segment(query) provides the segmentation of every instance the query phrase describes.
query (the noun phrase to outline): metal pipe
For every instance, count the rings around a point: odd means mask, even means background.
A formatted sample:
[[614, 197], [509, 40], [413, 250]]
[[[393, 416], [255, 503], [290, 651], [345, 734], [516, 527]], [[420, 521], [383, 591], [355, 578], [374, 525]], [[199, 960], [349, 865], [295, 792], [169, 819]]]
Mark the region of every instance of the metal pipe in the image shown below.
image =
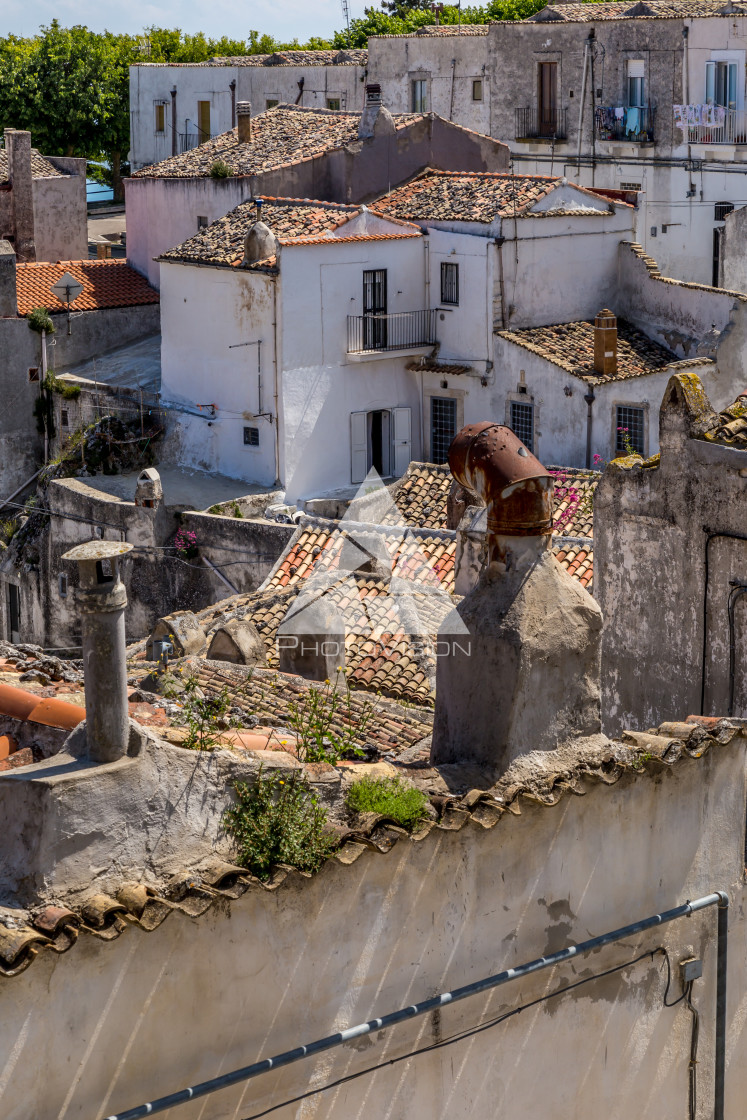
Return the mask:
[[580, 165], [582, 142], [582, 132], [583, 116], [585, 97], [587, 69], [587, 62], [589, 47], [589, 39], [585, 39], [584, 51], [582, 85], [579, 112], [578, 137], [577, 160], [577, 170], [580, 170]]
[[747, 584], [737, 582], [732, 584], [732, 589], [729, 594], [728, 603], [729, 649], [729, 697], [727, 713], [729, 717], [733, 716], [734, 702], [736, 657], [735, 642], [735, 608], [737, 600], [747, 593]]
[[592, 461], [592, 432], [593, 418], [592, 407], [595, 400], [594, 387], [591, 385], [587, 394], [583, 397], [587, 405], [587, 428], [586, 451], [586, 469], [591, 469]]
[[20, 494], [38, 478], [44, 468], [38, 468], [40, 469], [36, 472], [12, 493], [8, 498], [0, 500], [0, 511], [7, 505], [12, 503], [13, 499]]
[[715, 905], [719, 906], [717, 991], [716, 1076], [718, 1100], [719, 1070], [721, 1070], [721, 1113], [715, 1111], [715, 1120], [723, 1120], [723, 1079], [725, 1039], [726, 953], [727, 926], [725, 916], [729, 902], [726, 892], [715, 892], [701, 898], [527, 963], [371, 1020], [207, 1081], [120, 1113], [110, 1115], [105, 1120], [139, 1120], [250, 1079], [270, 1070], [287, 1066], [307, 1057], [335, 1048], [350, 1041], [426, 1014], [448, 1005], [566, 962], [579, 956]]
[[723, 892], [719, 892], [717, 936], [717, 977], [715, 1059], [714, 1120], [724, 1120], [725, 1087], [726, 1023], [727, 986], [728, 920], [729, 912], [729, 897]]

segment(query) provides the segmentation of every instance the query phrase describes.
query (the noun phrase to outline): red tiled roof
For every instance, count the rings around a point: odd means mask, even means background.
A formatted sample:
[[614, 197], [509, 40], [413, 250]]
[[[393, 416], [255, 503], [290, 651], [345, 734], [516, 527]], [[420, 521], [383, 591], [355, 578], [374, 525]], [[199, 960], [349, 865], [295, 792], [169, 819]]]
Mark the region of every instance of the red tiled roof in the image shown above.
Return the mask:
[[19, 263], [16, 272], [18, 311], [19, 315], [25, 315], [40, 305], [51, 312], [65, 311], [67, 306], [52, 294], [51, 288], [67, 271], [83, 285], [83, 291], [71, 306], [73, 312], [158, 303], [159, 293], [148, 284], [147, 280], [122, 260], [110, 259], [106, 260], [65, 261], [53, 263]]
[[666, 368], [680, 361], [675, 354], [624, 320], [617, 319], [618, 351], [617, 373], [609, 375], [598, 375], [594, 369], [594, 324], [592, 320], [513, 330], [496, 331], [497, 335], [543, 357], [557, 366], [582, 379], [598, 384], [646, 375]]
[[481, 172], [448, 172], [428, 170], [420, 176], [375, 201], [370, 208], [385, 216], [409, 220], [455, 220], [488, 223], [499, 217], [521, 212], [544, 197], [561, 184], [561, 177]]
[[593, 585], [593, 547], [584, 545], [567, 545], [554, 548], [555, 557], [561, 565], [591, 593]]
[[[360, 212], [360, 207], [305, 199], [282, 199], [262, 197], [261, 220], [268, 225], [281, 243], [305, 243], [321, 234], [335, 230]], [[213, 264], [236, 265], [243, 260], [245, 236], [256, 220], [256, 203], [248, 200], [200, 231], [182, 244], [165, 252], [160, 259]], [[267, 265], [268, 261], [254, 263]]]
[[[31, 164], [32, 178], [66, 177], [65, 173], [60, 171], [56, 168], [35, 149], [31, 148]], [[6, 183], [9, 179], [9, 173], [8, 154], [5, 149], [0, 149], [0, 183]]]

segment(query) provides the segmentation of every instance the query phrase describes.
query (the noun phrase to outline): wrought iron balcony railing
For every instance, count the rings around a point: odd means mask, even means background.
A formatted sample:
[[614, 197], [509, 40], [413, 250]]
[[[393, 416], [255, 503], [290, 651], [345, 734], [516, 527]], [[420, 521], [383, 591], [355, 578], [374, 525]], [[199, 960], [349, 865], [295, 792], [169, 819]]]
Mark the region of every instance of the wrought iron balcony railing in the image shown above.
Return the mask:
[[675, 127], [680, 129], [683, 134], [685, 142], [715, 144], [747, 144], [747, 111], [734, 109], [713, 105], [683, 105], [674, 107], [674, 119]]
[[387, 314], [383, 313], [372, 313], [359, 316], [348, 316], [348, 353], [361, 353], [373, 351], [390, 351], [407, 349], [436, 344], [436, 325], [437, 309]]
[[595, 112], [595, 132], [597, 139], [604, 140], [625, 141], [639, 143], [653, 143], [655, 138], [655, 127], [656, 109], [651, 107], [634, 107], [613, 106], [609, 107], [596, 107]]
[[515, 109], [516, 123], [515, 140], [540, 139], [548, 139], [563, 140], [567, 139], [567, 109], [542, 110], [527, 107]]

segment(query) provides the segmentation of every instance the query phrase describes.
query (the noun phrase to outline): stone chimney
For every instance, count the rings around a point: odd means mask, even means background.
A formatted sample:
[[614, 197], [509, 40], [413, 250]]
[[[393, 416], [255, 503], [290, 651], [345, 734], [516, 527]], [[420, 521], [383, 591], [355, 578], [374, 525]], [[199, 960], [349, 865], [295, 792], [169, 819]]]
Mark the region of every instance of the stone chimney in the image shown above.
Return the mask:
[[16, 257], [19, 262], [34, 262], [36, 258], [33, 203], [33, 182], [31, 160], [31, 133], [7, 128], [4, 131], [4, 139], [8, 162], [8, 173], [12, 191], [12, 207]]
[[617, 372], [617, 320], [614, 314], [608, 309], [602, 309], [596, 316], [594, 326], [594, 370], [600, 376], [614, 376]]
[[16, 272], [16, 255], [13, 247], [7, 240], [0, 240], [0, 318], [15, 318], [18, 312], [17, 299]]
[[346, 664], [345, 625], [336, 605], [331, 598], [322, 594], [317, 598], [313, 594], [302, 594], [280, 624], [277, 637], [278, 662], [280, 671], [301, 676], [314, 681], [331, 681], [335, 686], [340, 678], [344, 683], [343, 672]]
[[247, 101], [239, 101], [236, 105], [236, 111], [238, 134], [238, 142], [241, 144], [247, 144], [252, 142], [251, 103]]
[[120, 578], [119, 565], [122, 556], [132, 550], [132, 544], [103, 540], [92, 540], [79, 545], [65, 553], [61, 559], [77, 562], [80, 582], [76, 592], [76, 602], [82, 617], [82, 639], [86, 718], [86, 741], [88, 757], [97, 762], [106, 763], [122, 758], [127, 754], [130, 732], [128, 709], [125, 628], [124, 614], [127, 603], [126, 589]]
[[531, 751], [555, 749], [572, 739], [601, 733], [600, 681], [601, 611], [593, 599], [556, 561], [552, 552], [552, 477], [509, 428], [486, 421], [463, 429], [451, 444], [448, 461], [457, 483], [483, 499], [487, 507], [486, 561], [478, 581], [439, 633], [435, 719], [431, 756], [432, 764], [465, 762], [481, 767], [491, 779], [500, 775], [517, 756]]
[[381, 86], [377, 83], [366, 84], [366, 97], [365, 106], [360, 120], [358, 132], [358, 139], [372, 139], [374, 135], [391, 134], [395, 133], [395, 125], [391, 115], [382, 102]]

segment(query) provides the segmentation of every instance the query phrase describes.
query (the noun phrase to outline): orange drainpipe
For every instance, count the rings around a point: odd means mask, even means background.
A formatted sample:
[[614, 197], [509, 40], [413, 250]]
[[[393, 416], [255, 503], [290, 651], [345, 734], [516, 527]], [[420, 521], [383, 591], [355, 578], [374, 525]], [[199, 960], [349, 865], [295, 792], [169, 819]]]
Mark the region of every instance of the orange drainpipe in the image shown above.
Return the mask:
[[7, 684], [0, 683], [0, 714], [22, 721], [27, 721], [64, 730], [73, 730], [86, 716], [85, 709], [80, 706], [54, 698], [45, 698]]

